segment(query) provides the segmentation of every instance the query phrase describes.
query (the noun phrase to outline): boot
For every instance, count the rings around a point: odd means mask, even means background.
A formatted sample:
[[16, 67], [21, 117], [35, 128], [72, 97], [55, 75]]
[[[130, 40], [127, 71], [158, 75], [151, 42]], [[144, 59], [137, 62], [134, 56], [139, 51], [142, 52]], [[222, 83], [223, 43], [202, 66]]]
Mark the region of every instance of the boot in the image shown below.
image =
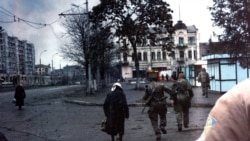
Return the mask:
[[157, 134], [156, 136], [156, 140], [158, 141], [161, 140], [161, 134]]
[[178, 124], [178, 131], [181, 132], [182, 130], [182, 124]]
[[167, 134], [167, 130], [162, 126], [161, 125], [160, 129], [163, 134]]

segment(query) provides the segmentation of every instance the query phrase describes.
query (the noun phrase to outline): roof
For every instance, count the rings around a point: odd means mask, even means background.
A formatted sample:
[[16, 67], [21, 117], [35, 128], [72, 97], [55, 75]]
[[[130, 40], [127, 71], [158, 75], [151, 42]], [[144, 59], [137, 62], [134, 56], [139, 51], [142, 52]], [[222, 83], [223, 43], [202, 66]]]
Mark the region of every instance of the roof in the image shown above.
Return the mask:
[[180, 19], [174, 26], [175, 30], [178, 30], [182, 29], [187, 30], [188, 33], [193, 33], [197, 32], [198, 29], [194, 26], [196, 25], [186, 26], [185, 22], [184, 24]]
[[194, 26], [196, 25], [191, 25], [193, 26], [187, 26], [187, 32], [192, 33], [193, 33], [197, 32], [198, 29]]
[[187, 27], [180, 19], [174, 26], [175, 31], [176, 30], [183, 29], [187, 29]]

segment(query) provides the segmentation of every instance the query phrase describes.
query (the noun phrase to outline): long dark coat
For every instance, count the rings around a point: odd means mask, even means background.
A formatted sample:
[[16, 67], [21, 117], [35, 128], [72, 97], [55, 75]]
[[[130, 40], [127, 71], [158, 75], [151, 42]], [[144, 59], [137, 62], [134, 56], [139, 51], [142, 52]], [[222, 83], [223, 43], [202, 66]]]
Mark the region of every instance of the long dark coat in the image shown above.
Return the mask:
[[126, 97], [123, 91], [120, 87], [117, 87], [114, 91], [108, 94], [105, 100], [103, 108], [104, 109], [104, 113], [107, 118], [107, 133], [111, 135], [121, 134], [122, 136], [124, 133], [124, 126], [125, 118], [129, 118], [129, 109], [127, 103]]
[[16, 85], [15, 92], [14, 98], [16, 99], [16, 106], [23, 106], [24, 104], [24, 99], [26, 96], [26, 94], [24, 88], [22, 86], [18, 85], [17, 87]]

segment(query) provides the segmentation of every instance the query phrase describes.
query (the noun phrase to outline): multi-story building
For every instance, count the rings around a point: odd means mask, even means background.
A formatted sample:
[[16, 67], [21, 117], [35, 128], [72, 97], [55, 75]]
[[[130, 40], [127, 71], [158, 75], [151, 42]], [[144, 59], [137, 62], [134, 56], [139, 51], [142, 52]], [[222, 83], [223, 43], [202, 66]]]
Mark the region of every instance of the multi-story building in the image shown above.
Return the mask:
[[35, 66], [36, 74], [38, 75], [49, 76], [51, 73], [51, 69], [50, 64], [48, 65], [41, 64], [40, 66], [40, 64]]
[[[198, 33], [198, 29], [194, 25], [190, 26], [186, 26], [182, 21], [178, 21], [174, 26], [175, 30], [172, 36], [172, 40], [174, 44], [174, 52], [170, 57], [168, 51], [162, 49], [162, 47], [156, 45], [154, 46], [149, 45], [147, 40], [144, 44], [137, 45], [137, 53], [139, 61], [139, 65], [141, 77], [144, 77], [147, 70], [154, 70], [159, 72], [159, 76], [166, 75], [170, 76], [173, 71], [181, 71], [186, 72], [186, 68], [188, 68], [196, 63], [197, 59], [200, 59], [199, 52]], [[126, 54], [133, 54], [133, 50], [131, 46], [128, 46], [128, 52], [124, 53], [125, 52], [121, 53], [122, 77], [125, 78], [131, 78], [135, 77], [135, 67], [133, 57], [130, 57]], [[127, 41], [125, 40], [123, 43]], [[167, 36], [169, 35], [164, 35]]]
[[28, 81], [33, 81], [32, 77], [35, 73], [35, 49], [33, 44], [28, 42], [24, 40], [20, 40], [16, 37], [8, 36], [7, 32], [1, 31], [0, 34], [0, 73], [1, 77], [5, 79], [5, 81], [13, 82], [16, 83], [22, 79], [23, 83], [28, 83]]

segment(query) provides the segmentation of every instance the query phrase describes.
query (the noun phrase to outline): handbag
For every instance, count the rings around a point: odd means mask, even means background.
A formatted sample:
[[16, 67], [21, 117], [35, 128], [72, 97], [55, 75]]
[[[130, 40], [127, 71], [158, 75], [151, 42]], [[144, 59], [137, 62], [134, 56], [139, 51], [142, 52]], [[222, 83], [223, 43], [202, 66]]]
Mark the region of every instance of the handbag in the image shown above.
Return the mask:
[[14, 97], [12, 100], [12, 103], [16, 103], [16, 99]]
[[102, 120], [101, 125], [101, 131], [106, 132], [107, 130], [107, 119], [103, 119], [105, 120]]

